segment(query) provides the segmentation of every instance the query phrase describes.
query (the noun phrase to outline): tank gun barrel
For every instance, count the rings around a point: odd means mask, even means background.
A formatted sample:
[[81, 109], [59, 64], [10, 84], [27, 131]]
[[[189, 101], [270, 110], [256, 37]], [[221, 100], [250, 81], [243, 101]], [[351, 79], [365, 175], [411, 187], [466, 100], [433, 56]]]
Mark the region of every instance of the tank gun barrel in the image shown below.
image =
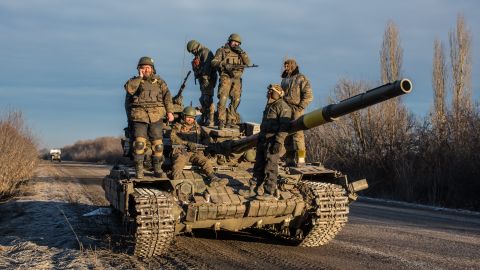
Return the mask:
[[412, 82], [408, 79], [401, 79], [369, 90], [363, 93], [350, 97], [335, 104], [331, 104], [306, 114], [291, 122], [291, 132], [295, 132], [301, 130], [307, 130], [326, 123], [333, 121], [342, 116], [353, 112], [382, 102], [404, 94], [406, 94], [412, 91]]
[[[297, 131], [310, 129], [326, 123], [331, 122], [342, 116], [353, 112], [382, 102], [411, 92], [413, 87], [411, 81], [408, 79], [404, 78], [369, 90], [341, 101], [335, 104], [331, 104], [313, 111], [304, 115], [297, 119], [290, 122], [290, 127], [289, 132], [293, 133]], [[224, 153], [241, 153], [255, 146], [258, 139], [258, 134], [256, 134], [237, 140], [232, 140], [223, 142], [221, 147]]]

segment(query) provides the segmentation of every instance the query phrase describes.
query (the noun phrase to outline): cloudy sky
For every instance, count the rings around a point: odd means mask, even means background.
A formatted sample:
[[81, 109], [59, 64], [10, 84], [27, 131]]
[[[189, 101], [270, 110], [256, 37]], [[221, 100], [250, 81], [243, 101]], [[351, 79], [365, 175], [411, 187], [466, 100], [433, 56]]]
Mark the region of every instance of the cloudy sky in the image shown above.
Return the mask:
[[[378, 82], [380, 77], [379, 64], [379, 53], [386, 24], [390, 19], [398, 26], [404, 54], [403, 63], [403, 75], [414, 82], [414, 92], [404, 99], [408, 108], [419, 117], [425, 116], [432, 105], [431, 72], [434, 38], [440, 38], [448, 49], [448, 32], [454, 30], [457, 14], [463, 14], [472, 36], [473, 88], [475, 101], [479, 99], [480, 71], [480, 2], [473, 0], [448, 1], [444, 0], [402, 1], [373, 0], [357, 1], [352, 0], [326, 1], [315, 0], [279, 1], [226, 1], [188, 1], [184, 0], [168, 1], [85, 0], [79, 1], [57, 0], [2, 0], [0, 4], [0, 114], [10, 110], [21, 110], [29, 126], [37, 134], [42, 147], [60, 147], [82, 139], [91, 139], [101, 136], [116, 136], [121, 134], [126, 121], [123, 105], [124, 94], [123, 83], [136, 73], [136, 64], [139, 57], [146, 55], [155, 58], [157, 72], [165, 79], [174, 95], [190, 65], [191, 56], [184, 51], [186, 40], [196, 39], [214, 51], [224, 43], [231, 32], [239, 33], [243, 39], [242, 47], [259, 68], [247, 70], [244, 76], [244, 90], [239, 111], [246, 121], [259, 121], [265, 101], [265, 88], [269, 83], [278, 82], [283, 58], [287, 56], [296, 58], [302, 72], [310, 78], [315, 98], [309, 109], [325, 105], [334, 86], [340, 78]], [[198, 103], [199, 91], [191, 78], [185, 92], [185, 101]]]

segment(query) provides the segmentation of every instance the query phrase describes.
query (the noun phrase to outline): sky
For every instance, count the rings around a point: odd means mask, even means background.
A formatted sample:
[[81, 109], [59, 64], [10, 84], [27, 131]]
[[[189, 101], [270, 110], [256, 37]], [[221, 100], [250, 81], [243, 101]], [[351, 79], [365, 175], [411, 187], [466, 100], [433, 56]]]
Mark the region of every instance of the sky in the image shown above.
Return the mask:
[[[29, 128], [35, 133], [42, 148], [60, 147], [74, 143], [79, 140], [92, 139], [103, 136], [120, 136], [127, 121], [123, 105], [125, 95], [123, 84], [136, 73], [136, 65], [140, 56], [154, 57], [157, 72], [167, 83], [173, 95], [177, 92], [183, 78], [189, 69], [192, 56], [185, 51], [185, 43], [194, 38], [213, 51], [223, 45], [231, 33], [239, 33], [243, 40], [242, 47], [259, 67], [245, 71], [243, 79], [243, 93], [239, 111], [245, 121], [260, 121], [265, 102], [266, 85], [279, 82], [284, 57], [295, 57], [300, 67], [300, 71], [309, 77], [315, 98], [308, 110], [327, 105], [328, 98], [339, 79], [364, 80], [380, 86], [380, 65], [379, 54], [386, 25], [390, 19], [397, 25], [403, 50], [402, 76], [413, 80], [414, 91], [403, 99], [408, 109], [418, 117], [426, 117], [432, 105], [432, 67], [434, 38], [440, 39], [448, 50], [448, 33], [454, 29], [458, 15], [463, 14], [472, 38], [471, 52], [473, 97], [478, 102], [480, 79], [480, 2], [475, 0], [435, 0], [413, 1], [367, 0], [363, 1], [345, 0], [332, 1], [320, 0], [283, 1], [279, 0], [205, 1], [182, 0], [170, 1], [85, 0], [79, 1], [57, 0], [2, 0], [0, 6], [0, 115], [12, 110], [21, 110]], [[199, 105], [200, 90], [191, 77], [184, 92], [184, 102]]]

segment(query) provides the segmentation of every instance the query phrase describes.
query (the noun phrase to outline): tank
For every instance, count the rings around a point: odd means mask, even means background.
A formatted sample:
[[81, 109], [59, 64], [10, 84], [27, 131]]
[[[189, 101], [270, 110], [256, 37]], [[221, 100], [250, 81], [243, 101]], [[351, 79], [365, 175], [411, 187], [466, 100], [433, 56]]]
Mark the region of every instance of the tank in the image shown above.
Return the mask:
[[[280, 162], [278, 180], [279, 194], [275, 199], [264, 201], [247, 195], [253, 190], [252, 175], [253, 162], [251, 158], [258, 136], [259, 124], [251, 123], [242, 123], [236, 128], [228, 128], [220, 130], [215, 127], [202, 127], [202, 131], [209, 135], [211, 144], [205, 146], [204, 150], [214, 163], [217, 176], [228, 180], [227, 184], [210, 185], [209, 180], [197, 167], [189, 165], [185, 166], [182, 179], [155, 178], [152, 173], [146, 173], [144, 179], [136, 179], [133, 166], [116, 164], [102, 181], [106, 197], [112, 206], [122, 217], [128, 233], [132, 234], [135, 240], [133, 254], [139, 257], [146, 258], [163, 254], [168, 248], [175, 235], [192, 232], [198, 229], [204, 229], [237, 231], [252, 228], [263, 230], [303, 247], [313, 247], [328, 244], [348, 222], [349, 204], [357, 199], [357, 192], [368, 188], [367, 180], [363, 179], [350, 182], [346, 175], [336, 170], [326, 168], [318, 162], [312, 162], [298, 167], [289, 167]], [[406, 78], [370, 90], [337, 103], [329, 105], [306, 114], [290, 123], [292, 132], [309, 129], [329, 122], [349, 113], [410, 92], [413, 84]], [[168, 138], [169, 131], [167, 127], [164, 131], [164, 152], [166, 159], [164, 166], [166, 171], [170, 170], [171, 163], [169, 155], [173, 146]]]

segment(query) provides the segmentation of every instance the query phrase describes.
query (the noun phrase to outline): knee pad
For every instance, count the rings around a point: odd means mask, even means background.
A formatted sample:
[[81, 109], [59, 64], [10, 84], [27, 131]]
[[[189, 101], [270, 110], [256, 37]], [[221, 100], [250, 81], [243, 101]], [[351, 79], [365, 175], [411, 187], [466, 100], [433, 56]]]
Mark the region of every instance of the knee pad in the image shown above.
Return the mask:
[[140, 155], [144, 154], [145, 150], [146, 143], [146, 139], [141, 137], [137, 137], [133, 143], [134, 151], [135, 149], [135, 154]]
[[156, 140], [152, 142], [152, 149], [154, 153], [152, 154], [157, 157], [164, 155], [163, 154], [163, 144], [162, 140]]

